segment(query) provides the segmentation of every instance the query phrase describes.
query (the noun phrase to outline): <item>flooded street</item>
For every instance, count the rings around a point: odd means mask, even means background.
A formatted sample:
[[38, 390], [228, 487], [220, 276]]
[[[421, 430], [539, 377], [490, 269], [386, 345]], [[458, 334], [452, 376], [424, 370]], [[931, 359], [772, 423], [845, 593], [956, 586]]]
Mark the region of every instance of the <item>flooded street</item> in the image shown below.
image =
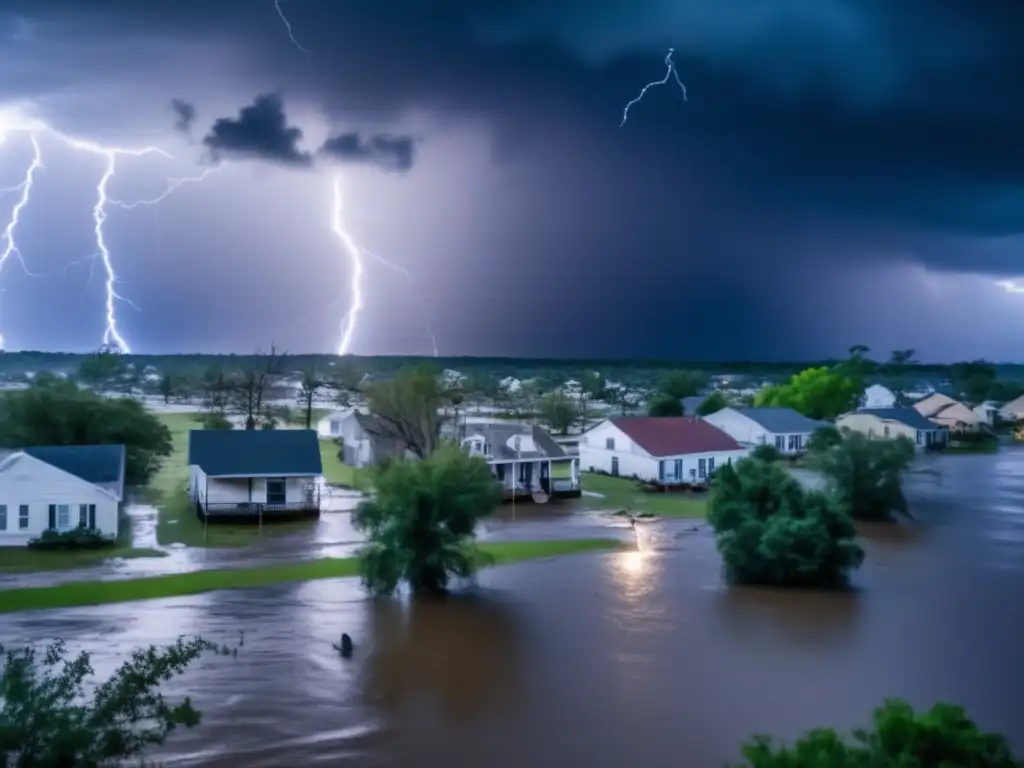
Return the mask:
[[[232, 644], [243, 629], [246, 641], [236, 657], [210, 658], [168, 689], [191, 694], [205, 715], [201, 728], [176, 734], [163, 751], [168, 765], [269, 766], [324, 764], [362, 766], [448, 765], [453, 766], [717, 766], [738, 755], [739, 742], [758, 731], [789, 738], [814, 725], [861, 726], [885, 696], [901, 696], [922, 707], [941, 699], [963, 704], [983, 728], [1004, 732], [1017, 750], [1024, 750], [1024, 610], [1024, 450], [1013, 448], [994, 456], [933, 457], [906, 482], [916, 525], [862, 527], [867, 558], [851, 595], [724, 588], [712, 537], [685, 521], [640, 525], [640, 551], [576, 556], [493, 569], [482, 574], [480, 590], [440, 605], [367, 600], [355, 580], [335, 580], [122, 605], [0, 616], [0, 638], [9, 645], [64, 637], [72, 650], [89, 649], [100, 674], [106, 674], [128, 650], [189, 632]], [[556, 507], [523, 507], [488, 523], [486, 537], [523, 539], [630, 534], [602, 518], [559, 514]], [[326, 554], [346, 554], [359, 543], [343, 512], [326, 514], [316, 533]], [[268, 541], [265, 552], [204, 553], [249, 564], [286, 546]], [[343, 661], [330, 647], [344, 631], [357, 643], [354, 658]], [[170, 558], [122, 564], [167, 564]]]

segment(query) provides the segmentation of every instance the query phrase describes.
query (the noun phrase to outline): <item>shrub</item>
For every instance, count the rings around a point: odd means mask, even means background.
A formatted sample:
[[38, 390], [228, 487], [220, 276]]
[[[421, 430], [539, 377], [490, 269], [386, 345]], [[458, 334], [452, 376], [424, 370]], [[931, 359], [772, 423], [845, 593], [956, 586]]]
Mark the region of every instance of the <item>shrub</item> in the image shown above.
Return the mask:
[[751, 458], [768, 463], [773, 463], [781, 460], [783, 456], [781, 452], [773, 445], [765, 444], [756, 446], [751, 453]]
[[851, 431], [839, 444], [824, 452], [815, 455], [814, 465], [822, 473], [845, 512], [856, 520], [890, 520], [894, 511], [907, 513], [907, 503], [902, 490], [902, 474], [914, 458], [915, 447], [907, 438], [877, 439]]
[[840, 444], [843, 440], [843, 436], [840, 430], [836, 426], [828, 425], [816, 429], [811, 435], [805, 447], [809, 453], [821, 453], [830, 449]]
[[833, 587], [845, 583], [849, 572], [861, 564], [864, 554], [854, 539], [855, 533], [852, 522], [830, 495], [816, 491], [805, 491], [798, 481], [778, 465], [749, 458], [735, 464], [722, 466], [715, 472], [707, 518], [715, 530], [717, 546], [723, 558], [727, 578], [733, 583]]
[[71, 530], [60, 532], [53, 530], [44, 531], [40, 536], [29, 541], [27, 546], [32, 549], [43, 550], [89, 550], [114, 546], [115, 540], [105, 535], [97, 529], [80, 527]]

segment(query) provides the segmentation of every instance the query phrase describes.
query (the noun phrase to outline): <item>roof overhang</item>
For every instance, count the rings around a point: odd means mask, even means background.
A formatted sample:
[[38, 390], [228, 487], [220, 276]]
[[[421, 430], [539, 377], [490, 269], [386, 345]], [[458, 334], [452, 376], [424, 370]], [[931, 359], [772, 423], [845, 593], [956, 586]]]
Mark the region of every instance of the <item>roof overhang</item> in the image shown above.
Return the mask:
[[218, 474], [208, 473], [204, 471], [209, 478], [228, 479], [270, 478], [307, 477], [319, 477], [323, 472], [299, 472], [277, 473], [256, 473], [234, 474]]

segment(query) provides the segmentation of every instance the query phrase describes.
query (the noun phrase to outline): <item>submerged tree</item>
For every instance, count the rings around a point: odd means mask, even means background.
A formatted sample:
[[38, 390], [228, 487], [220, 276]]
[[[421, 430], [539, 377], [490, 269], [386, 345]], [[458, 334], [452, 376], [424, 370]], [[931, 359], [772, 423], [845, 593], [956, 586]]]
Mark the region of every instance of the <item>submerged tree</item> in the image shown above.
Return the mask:
[[200, 638], [182, 639], [162, 650], [154, 646], [135, 651], [108, 680], [85, 692], [93, 672], [88, 652], [70, 659], [61, 640], [49, 646], [41, 657], [33, 648], [7, 649], [0, 645], [3, 667], [0, 673], [0, 766], [18, 768], [97, 768], [122, 764], [124, 760], [141, 758], [150, 748], [163, 744], [171, 731], [179, 727], [192, 728], [199, 724], [201, 716], [188, 697], [175, 704], [166, 700], [159, 686], [181, 673], [204, 654], [233, 651]]
[[945, 703], [937, 703], [927, 712], [916, 714], [909, 704], [899, 699], [889, 699], [873, 712], [872, 729], [855, 731], [850, 739], [845, 739], [832, 728], [819, 728], [809, 731], [791, 747], [776, 745], [770, 737], [758, 735], [742, 746], [745, 761], [733, 768], [872, 768], [886, 766], [915, 768], [1020, 768], [1024, 763], [1015, 758], [1003, 736], [982, 731], [967, 716], [963, 708]]
[[707, 519], [713, 527], [728, 579], [733, 583], [833, 587], [845, 582], [849, 572], [861, 564], [865, 554], [856, 542], [852, 521], [828, 494], [806, 490], [778, 464], [745, 458], [735, 465], [727, 464], [715, 472]]
[[914, 444], [906, 438], [888, 439], [877, 439], [851, 431], [842, 441], [826, 451], [812, 454], [814, 467], [827, 479], [833, 492], [847, 514], [858, 520], [890, 520], [893, 512], [907, 513], [907, 503], [902, 488], [902, 475], [913, 459], [915, 452]]
[[391, 594], [403, 580], [418, 594], [436, 594], [445, 592], [451, 576], [466, 578], [472, 576], [482, 562], [482, 554], [474, 544], [474, 532], [478, 520], [493, 512], [501, 499], [500, 488], [484, 459], [470, 456], [455, 446], [446, 444], [425, 459], [414, 461], [397, 459], [380, 470], [375, 480], [375, 495], [359, 505], [353, 514], [353, 526], [367, 534], [368, 543], [361, 552], [362, 575], [367, 589], [376, 594]]

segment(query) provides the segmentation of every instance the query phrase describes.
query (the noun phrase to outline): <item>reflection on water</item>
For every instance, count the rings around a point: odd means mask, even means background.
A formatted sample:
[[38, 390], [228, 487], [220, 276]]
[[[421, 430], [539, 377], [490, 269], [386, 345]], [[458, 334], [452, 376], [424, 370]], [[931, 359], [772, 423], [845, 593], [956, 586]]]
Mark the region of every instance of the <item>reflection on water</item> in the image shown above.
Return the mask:
[[[1024, 451], [1012, 450], [995, 457], [942, 457], [930, 461], [944, 472], [942, 485], [922, 477], [907, 483], [916, 521], [902, 527], [860, 526], [867, 559], [849, 594], [724, 587], [712, 536], [688, 533], [691, 523], [645, 525], [641, 550], [569, 557], [485, 571], [480, 587], [463, 598], [426, 604], [368, 600], [354, 580], [333, 580], [134, 604], [0, 617], [0, 637], [11, 644], [65, 637], [71, 647], [94, 650], [96, 666], [108, 671], [128, 649], [193, 631], [230, 643], [245, 629], [245, 646], [236, 658], [211, 658], [170, 687], [194, 695], [205, 716], [201, 729], [176, 734], [165, 750], [169, 765], [247, 766], [326, 765], [380, 766], [439, 765], [508, 768], [525, 766], [721, 765], [748, 735], [762, 731], [789, 738], [819, 723], [846, 729], [862, 724], [885, 696], [902, 696], [921, 707], [943, 698], [963, 704], [984, 728], [1005, 732], [1017, 749], [1024, 749], [1024, 671], [1020, 651], [1024, 617], [1019, 608], [1024, 576], [1020, 535], [1024, 526]], [[548, 523], [537, 517], [522, 523], [492, 521], [491, 535], [556, 536], [587, 534], [611, 521], [575, 518]], [[356, 642], [354, 658], [344, 660], [330, 647], [346, 631]]]

